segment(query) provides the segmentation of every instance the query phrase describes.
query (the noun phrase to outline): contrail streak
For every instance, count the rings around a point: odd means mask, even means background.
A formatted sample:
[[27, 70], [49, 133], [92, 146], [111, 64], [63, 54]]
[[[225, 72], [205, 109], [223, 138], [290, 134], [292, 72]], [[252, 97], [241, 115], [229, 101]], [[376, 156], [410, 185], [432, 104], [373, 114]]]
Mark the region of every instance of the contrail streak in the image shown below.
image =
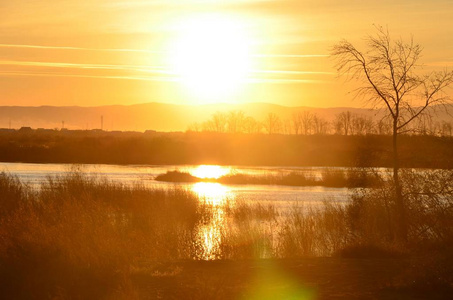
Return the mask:
[[[132, 49], [110, 48], [91, 48], [83, 47], [61, 46], [52, 46], [36, 45], [14, 44], [0, 44], [0, 48], [19, 48], [38, 49], [61, 50], [91, 51], [110, 52], [133, 52], [153, 54], [164, 54], [168, 52], [155, 50], [137, 49]], [[326, 54], [258, 54], [251, 54], [251, 57], [255, 57], [284, 58], [319, 58], [330, 57]]]

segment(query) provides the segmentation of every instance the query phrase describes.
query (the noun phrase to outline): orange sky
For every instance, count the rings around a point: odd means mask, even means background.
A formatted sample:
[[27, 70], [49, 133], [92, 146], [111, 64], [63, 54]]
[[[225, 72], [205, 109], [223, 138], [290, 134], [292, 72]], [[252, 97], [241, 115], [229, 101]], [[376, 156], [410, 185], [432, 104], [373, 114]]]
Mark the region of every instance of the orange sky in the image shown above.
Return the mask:
[[[311, 106], [320, 107], [343, 106], [364, 106], [360, 101], [352, 101], [349, 92], [354, 85], [336, 77], [333, 62], [328, 56], [330, 46], [343, 38], [360, 45], [364, 36], [373, 32], [373, 24], [387, 25], [393, 36], [407, 38], [412, 34], [415, 40], [424, 47], [422, 60], [428, 70], [453, 66], [453, 2], [440, 0], [382, 1], [360, 0], [352, 1], [304, 0], [232, 0], [228, 1], [162, 0], [151, 1], [81, 0], [16, 0], [12, 1], [0, 0], [0, 105], [71, 105], [90, 106], [114, 104], [131, 104], [147, 102], [161, 102], [181, 104], [197, 104], [221, 102], [268, 102], [290, 106]], [[247, 69], [242, 70], [243, 61], [236, 66], [246, 43]], [[223, 87], [218, 78], [233, 82]], [[200, 82], [208, 81], [209, 94]], [[230, 68], [231, 74], [226, 77], [224, 68]], [[175, 57], [175, 50], [180, 57], [178, 61]], [[229, 57], [235, 51], [240, 54]], [[213, 31], [221, 33], [214, 36]]]

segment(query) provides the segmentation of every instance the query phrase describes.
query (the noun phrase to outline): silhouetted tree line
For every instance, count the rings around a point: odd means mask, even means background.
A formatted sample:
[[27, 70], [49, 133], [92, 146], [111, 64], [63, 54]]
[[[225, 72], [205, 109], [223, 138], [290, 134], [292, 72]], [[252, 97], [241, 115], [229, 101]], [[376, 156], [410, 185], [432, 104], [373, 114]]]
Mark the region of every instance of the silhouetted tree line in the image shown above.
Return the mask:
[[[372, 166], [387, 167], [391, 166], [392, 156], [391, 136], [383, 135], [327, 135], [315, 134], [303, 135], [265, 134], [261, 133], [249, 134], [207, 132], [166, 133], [156, 132], [140, 133], [136, 132], [74, 131], [39, 130], [14, 131], [0, 131], [0, 162], [66, 163], [144, 164], [213, 164], [236, 165], [283, 165], [306, 166], [356, 166], [367, 167]], [[446, 168], [453, 167], [453, 138], [424, 135], [402, 135], [401, 140], [401, 165], [405, 167], [417, 167]], [[237, 122], [235, 126], [240, 129], [242, 122]], [[270, 124], [275, 120], [269, 119]]]
[[[242, 111], [232, 111], [225, 113], [217, 112], [210, 117], [207, 121], [191, 124], [188, 128], [189, 132], [241, 133], [250, 134], [258, 133], [277, 134], [312, 135], [392, 135], [392, 120], [389, 118], [381, 118], [375, 119], [369, 116], [354, 113], [347, 111], [336, 114], [333, 120], [329, 120], [315, 113], [307, 111], [300, 111], [295, 113], [288, 119], [283, 119], [273, 112], [268, 113], [265, 118], [261, 121], [247, 115]], [[426, 116], [417, 120], [405, 129], [405, 133], [413, 135], [432, 135], [436, 136], [449, 137], [453, 136], [453, 122], [441, 121], [437, 121], [431, 116]]]

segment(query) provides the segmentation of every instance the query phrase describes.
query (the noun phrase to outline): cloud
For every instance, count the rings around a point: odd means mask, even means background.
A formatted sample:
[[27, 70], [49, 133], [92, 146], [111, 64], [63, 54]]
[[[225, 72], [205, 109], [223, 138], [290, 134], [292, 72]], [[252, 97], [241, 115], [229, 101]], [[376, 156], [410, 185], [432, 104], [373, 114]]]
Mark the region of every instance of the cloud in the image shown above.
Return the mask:
[[[74, 77], [92, 78], [113, 79], [136, 80], [167, 81], [179, 81], [179, 75], [164, 66], [132, 65], [114, 64], [91, 64], [75, 63], [53, 62], [20, 61], [6, 60], [2, 60], [0, 65], [8, 66], [10, 70], [3, 68], [0, 76], [19, 76]], [[252, 83], [315, 83], [322, 82], [323, 80], [311, 78], [315, 76], [328, 76], [334, 74], [330, 72], [316, 71], [270, 70], [257, 69], [251, 71], [249, 76], [246, 81]], [[109, 73], [85, 73], [93, 70], [98, 71], [104, 71]]]
[[55, 46], [35, 45], [13, 44], [0, 44], [0, 48], [18, 48], [39, 49], [62, 50], [71, 50], [90, 51], [113, 52], [131, 52], [154, 53], [162, 53], [162, 51], [156, 51], [141, 49], [130, 49], [108, 48], [91, 48], [81, 47], [59, 46]]
[[66, 77], [83, 78], [106, 79], [132, 80], [149, 81], [171, 81], [169, 82], [177, 81], [177, 78], [158, 76], [132, 76], [110, 75], [94, 75], [82, 74], [60, 73], [38, 72], [18, 72], [20, 71], [12, 72], [4, 71], [0, 72], [0, 76], [8, 77], [13, 76], [36, 77]]
[[329, 55], [327, 54], [254, 54], [251, 56], [258, 57], [265, 57], [284, 58], [320, 58], [329, 57]]
[[[84, 47], [62, 46], [34, 45], [16, 44], [0, 44], [0, 48], [13, 48], [36, 49], [59, 50], [87, 51], [104, 52], [135, 52], [153, 54], [165, 54], [165, 51], [152, 50], [142, 49], [135, 49], [107, 48], [90, 48]], [[325, 58], [330, 56], [327, 54], [266, 54], [256, 53], [251, 55], [252, 57], [273, 58]]]

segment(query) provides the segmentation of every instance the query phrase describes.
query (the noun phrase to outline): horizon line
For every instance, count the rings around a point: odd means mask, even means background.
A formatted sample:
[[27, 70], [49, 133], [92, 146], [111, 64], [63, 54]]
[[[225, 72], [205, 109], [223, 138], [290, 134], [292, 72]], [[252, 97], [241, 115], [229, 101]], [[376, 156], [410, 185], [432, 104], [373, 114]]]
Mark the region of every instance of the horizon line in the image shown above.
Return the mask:
[[73, 107], [82, 108], [96, 108], [112, 106], [121, 106], [126, 107], [142, 105], [153, 104], [165, 105], [174, 106], [188, 106], [192, 107], [213, 106], [241, 106], [254, 104], [261, 105], [270, 105], [282, 107], [287, 108], [295, 108], [318, 109], [350, 109], [373, 110], [378, 110], [380, 109], [373, 108], [349, 106], [341, 106], [319, 107], [301, 105], [293, 106], [285, 105], [269, 102], [260, 102], [262, 101], [239, 103], [230, 103], [224, 102], [214, 103], [192, 104], [181, 104], [166, 102], [151, 101], [149, 102], [144, 102], [129, 104], [109, 104], [93, 106], [67, 105], [51, 105], [45, 104], [33, 106], [33, 105], [0, 105], [0, 107], [17, 108], [37, 108], [48, 107], [69, 108]]

